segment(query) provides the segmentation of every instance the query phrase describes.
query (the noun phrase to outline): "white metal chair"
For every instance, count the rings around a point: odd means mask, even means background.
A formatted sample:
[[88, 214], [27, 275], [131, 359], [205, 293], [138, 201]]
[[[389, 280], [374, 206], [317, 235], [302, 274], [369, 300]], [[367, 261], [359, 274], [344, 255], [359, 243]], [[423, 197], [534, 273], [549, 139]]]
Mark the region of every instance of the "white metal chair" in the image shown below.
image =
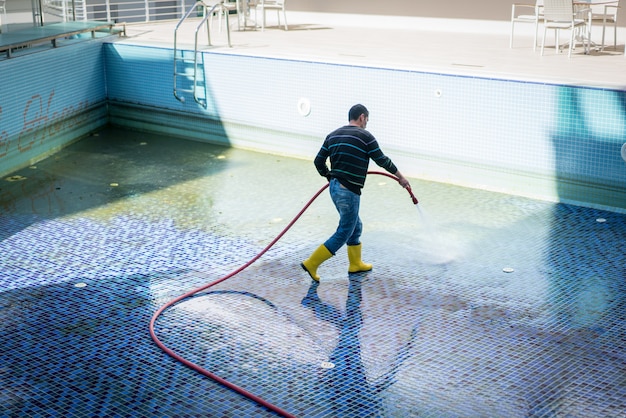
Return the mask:
[[539, 22], [543, 20], [543, 0], [537, 0], [534, 5], [528, 4], [516, 3], [512, 4], [511, 21], [510, 48], [513, 48], [514, 31], [516, 23], [531, 23], [535, 25], [533, 50], [536, 50], [538, 33]]
[[222, 22], [225, 18], [224, 13], [230, 13], [234, 11], [237, 15], [237, 22], [238, 30], [241, 30], [241, 20], [242, 12], [241, 3], [246, 0], [238, 0], [235, 2], [231, 2], [227, 0], [221, 0], [223, 7], [219, 12], [219, 30], [221, 33], [222, 27]]
[[[221, 34], [223, 27], [223, 21], [226, 20], [226, 14], [230, 14], [231, 12], [235, 12], [237, 16], [237, 26], [238, 30], [241, 30], [241, 20], [244, 19], [244, 26], [245, 24], [245, 11], [243, 8], [245, 0], [237, 0], [233, 2], [226, 0], [209, 1], [200, 0], [204, 8], [199, 9], [203, 17], [211, 8], [217, 4], [222, 5], [214, 11], [213, 15], [209, 17], [209, 26], [212, 26], [214, 18], [218, 18], [219, 27], [219, 31]], [[206, 28], [202, 29], [206, 31]]]
[[578, 34], [582, 39], [583, 44], [585, 48], [585, 53], [589, 53], [591, 18], [591, 9], [587, 8], [582, 8], [575, 10], [572, 0], [544, 0], [544, 30], [541, 48], [541, 55], [543, 55], [545, 43], [546, 33], [548, 29], [554, 29], [555, 33], [555, 47], [558, 54], [560, 48], [559, 41], [560, 29], [570, 30], [569, 50], [568, 57], [571, 57], [571, 53], [574, 47], [575, 38]]
[[592, 24], [602, 24], [602, 41], [601, 48], [603, 51], [605, 44], [605, 33], [607, 24], [613, 24], [614, 49], [617, 45], [617, 15], [620, 8], [619, 0], [612, 4], [606, 4], [590, 5], [592, 12]]
[[257, 12], [260, 11], [262, 12], [261, 28], [263, 32], [266, 22], [266, 10], [276, 10], [277, 14], [278, 22], [278, 26], [280, 26], [280, 14], [282, 10], [284, 22], [284, 26], [285, 30], [288, 30], [286, 15], [286, 0], [257, 0], [255, 8], [255, 19], [258, 23]]

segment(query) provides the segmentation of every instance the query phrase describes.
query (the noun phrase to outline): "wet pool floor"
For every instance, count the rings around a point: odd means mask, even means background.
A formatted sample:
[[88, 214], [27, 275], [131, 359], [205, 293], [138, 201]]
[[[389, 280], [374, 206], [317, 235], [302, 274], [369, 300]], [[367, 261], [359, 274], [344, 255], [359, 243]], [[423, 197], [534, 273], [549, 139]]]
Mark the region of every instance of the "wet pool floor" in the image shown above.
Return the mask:
[[[320, 268], [321, 283], [312, 283], [298, 264], [333, 232], [338, 218], [325, 191], [283, 237], [249, 268], [176, 304], [156, 319], [155, 332], [165, 345], [183, 357], [293, 415], [307, 417], [621, 417], [626, 409], [626, 215], [416, 180], [411, 182], [420, 203], [417, 209], [406, 193], [390, 178], [370, 174], [362, 197], [363, 259], [374, 264], [372, 272], [348, 276], [345, 247]], [[193, 289], [209, 284], [240, 268], [266, 247], [324, 184], [311, 162], [108, 128], [0, 181], [0, 260], [0, 358], [0, 416], [270, 417], [278, 414], [179, 363], [156, 346], [148, 333], [150, 317], [166, 302]]]

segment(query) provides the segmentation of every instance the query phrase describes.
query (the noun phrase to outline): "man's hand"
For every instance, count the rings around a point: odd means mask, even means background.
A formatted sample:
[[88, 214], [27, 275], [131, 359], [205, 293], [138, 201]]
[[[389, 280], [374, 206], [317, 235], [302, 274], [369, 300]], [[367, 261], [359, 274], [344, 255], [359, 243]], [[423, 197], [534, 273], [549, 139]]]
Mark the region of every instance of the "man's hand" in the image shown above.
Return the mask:
[[410, 184], [408, 180], [404, 177], [400, 171], [397, 171], [395, 174], [396, 177], [398, 177], [399, 184], [404, 188], [406, 189], [410, 189]]

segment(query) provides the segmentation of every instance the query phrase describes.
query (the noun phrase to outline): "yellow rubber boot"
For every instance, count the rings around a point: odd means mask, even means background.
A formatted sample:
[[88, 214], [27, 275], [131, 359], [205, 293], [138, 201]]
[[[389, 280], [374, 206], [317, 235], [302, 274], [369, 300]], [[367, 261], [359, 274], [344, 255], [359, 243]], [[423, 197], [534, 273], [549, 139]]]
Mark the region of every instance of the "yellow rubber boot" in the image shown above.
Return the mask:
[[362, 244], [347, 246], [347, 249], [349, 261], [349, 273], [353, 273], [369, 271], [373, 268], [372, 264], [365, 263], [361, 260], [361, 256]]
[[312, 253], [310, 257], [301, 263], [301, 267], [308, 273], [313, 280], [318, 281], [321, 279], [317, 274], [317, 269], [322, 263], [334, 255], [322, 244]]

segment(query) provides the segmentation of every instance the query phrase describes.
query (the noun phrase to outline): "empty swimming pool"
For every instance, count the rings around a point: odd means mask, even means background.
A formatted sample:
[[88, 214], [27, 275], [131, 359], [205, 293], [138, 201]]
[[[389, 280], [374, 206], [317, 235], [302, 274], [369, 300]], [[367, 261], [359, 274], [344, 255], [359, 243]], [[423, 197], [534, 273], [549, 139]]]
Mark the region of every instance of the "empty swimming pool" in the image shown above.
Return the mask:
[[[626, 215], [412, 179], [413, 189], [420, 201], [421, 216], [404, 191], [388, 178], [369, 176], [362, 198], [363, 257], [375, 267], [370, 273], [348, 276], [345, 249], [320, 267], [321, 283], [312, 283], [298, 265], [336, 226], [337, 214], [325, 192], [275, 246], [248, 269], [174, 306], [157, 319], [156, 332], [164, 343], [194, 363], [299, 417], [516, 417], [536, 416], [619, 417], [626, 411], [626, 281]], [[182, 365], [163, 353], [150, 338], [147, 325], [154, 312], [170, 299], [215, 280], [243, 265], [267, 245], [325, 182], [308, 161], [108, 128], [68, 147], [45, 160], [1, 179], [0, 286], [2, 416], [276, 416], [273, 412]]]

